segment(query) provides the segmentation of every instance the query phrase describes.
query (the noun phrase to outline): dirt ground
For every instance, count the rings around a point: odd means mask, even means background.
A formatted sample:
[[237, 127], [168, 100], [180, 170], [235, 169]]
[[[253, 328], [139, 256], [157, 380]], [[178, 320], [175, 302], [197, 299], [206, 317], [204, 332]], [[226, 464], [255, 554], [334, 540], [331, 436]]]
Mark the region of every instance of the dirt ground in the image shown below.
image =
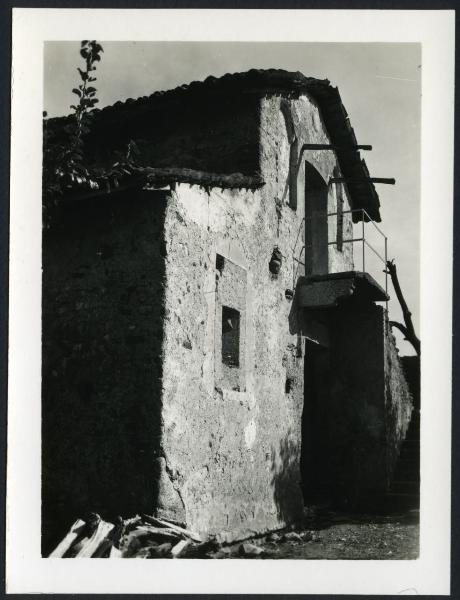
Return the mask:
[[[197, 535], [177, 524], [146, 515], [139, 515], [113, 525], [94, 513], [84, 521], [80, 519], [75, 522], [70, 531], [53, 552], [53, 556], [68, 558], [83, 556], [115, 558], [144, 558], [225, 559], [343, 559], [376, 559], [380, 560], [403, 559], [414, 559], [418, 558], [419, 534], [419, 510], [410, 510], [385, 516], [354, 514], [324, 510], [309, 509], [300, 525], [230, 544], [219, 543], [215, 537], [202, 542]], [[73, 530], [77, 532], [77, 540], [72, 534]]]
[[385, 516], [366, 515], [330, 514], [315, 523], [309, 523], [307, 528], [274, 533], [267, 536], [228, 546], [207, 554], [208, 558], [248, 558], [271, 559], [378, 559], [417, 559], [419, 551], [419, 511], [410, 511], [404, 514]]

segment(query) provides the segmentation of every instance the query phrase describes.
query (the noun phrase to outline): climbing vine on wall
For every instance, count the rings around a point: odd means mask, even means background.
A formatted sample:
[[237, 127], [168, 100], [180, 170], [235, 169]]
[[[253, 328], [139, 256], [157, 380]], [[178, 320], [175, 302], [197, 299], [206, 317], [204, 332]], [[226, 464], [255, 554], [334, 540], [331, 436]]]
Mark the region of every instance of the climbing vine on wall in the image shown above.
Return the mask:
[[[94, 40], [92, 41], [85, 40], [81, 42], [80, 54], [84, 61], [84, 68], [76, 67], [80, 77], [80, 84], [71, 91], [77, 96], [78, 102], [69, 106], [73, 111], [62, 131], [51, 133], [45, 117], [44, 124], [43, 157], [43, 191], [44, 199], [49, 201], [52, 197], [56, 203], [58, 198], [67, 189], [76, 184], [84, 184], [91, 188], [98, 187], [85, 161], [83, 143], [83, 136], [89, 132], [91, 123], [94, 116], [90, 111], [99, 101], [96, 96], [96, 89], [93, 84], [96, 80], [95, 74], [97, 62], [101, 61], [102, 46]], [[44, 117], [48, 116], [44, 112]]]
[[84, 138], [91, 130], [92, 122], [95, 117], [94, 107], [99, 101], [96, 95], [97, 91], [94, 85], [96, 81], [95, 71], [103, 50], [102, 46], [96, 41], [83, 40], [80, 46], [80, 55], [84, 62], [83, 68], [77, 67], [80, 80], [78, 85], [72, 91], [77, 97], [76, 103], [70, 106], [72, 111], [62, 127], [50, 127], [46, 113], [44, 113], [43, 142], [43, 192], [44, 226], [48, 227], [54, 211], [65, 193], [80, 188], [91, 190], [105, 189], [108, 193], [112, 187], [117, 188], [120, 179], [135, 172], [138, 167], [137, 160], [140, 154], [136, 143], [130, 139], [125, 152], [115, 151], [111, 162], [108, 166], [91, 165], [85, 154]]

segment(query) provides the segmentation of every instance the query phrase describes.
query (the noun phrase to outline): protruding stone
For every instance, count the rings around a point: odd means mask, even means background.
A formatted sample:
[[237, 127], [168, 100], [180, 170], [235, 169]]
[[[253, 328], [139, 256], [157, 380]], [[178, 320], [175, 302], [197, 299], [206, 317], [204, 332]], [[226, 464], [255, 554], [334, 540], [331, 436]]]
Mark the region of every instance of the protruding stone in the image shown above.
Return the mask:
[[239, 547], [239, 554], [242, 556], [257, 556], [261, 555], [264, 551], [263, 549], [256, 545], [248, 542], [243, 542]]
[[166, 462], [164, 457], [160, 457], [155, 460], [154, 471], [155, 478], [158, 482], [157, 493], [156, 512], [158, 516], [165, 518], [170, 517], [180, 521], [185, 522], [185, 510], [183, 504], [166, 471]]

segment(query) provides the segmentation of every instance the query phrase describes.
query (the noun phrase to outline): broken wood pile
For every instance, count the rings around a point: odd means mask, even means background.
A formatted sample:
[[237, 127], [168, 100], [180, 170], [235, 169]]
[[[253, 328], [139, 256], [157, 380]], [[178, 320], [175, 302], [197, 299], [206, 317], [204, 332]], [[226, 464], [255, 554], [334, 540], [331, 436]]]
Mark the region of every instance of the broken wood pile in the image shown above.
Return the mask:
[[176, 558], [182, 555], [193, 546], [203, 546], [201, 536], [185, 528], [183, 524], [172, 520], [161, 519], [147, 515], [137, 516], [133, 518], [124, 520], [119, 518], [116, 524], [105, 521], [97, 514], [93, 513], [85, 520], [79, 519], [71, 526], [69, 531], [63, 539], [51, 553], [48, 558]]
[[212, 536], [205, 538], [187, 528], [185, 524], [171, 519], [160, 518], [143, 514], [127, 519], [118, 518], [115, 524], [104, 520], [97, 513], [91, 513], [85, 520], [77, 519], [63, 539], [49, 555], [49, 558], [187, 558], [194, 559], [251, 558], [263, 558], [272, 557], [275, 547], [281, 544], [301, 544], [312, 541], [317, 541], [317, 536], [309, 528], [305, 530], [306, 521], [301, 529], [298, 524], [249, 539], [230, 542], [218, 541], [218, 537]]

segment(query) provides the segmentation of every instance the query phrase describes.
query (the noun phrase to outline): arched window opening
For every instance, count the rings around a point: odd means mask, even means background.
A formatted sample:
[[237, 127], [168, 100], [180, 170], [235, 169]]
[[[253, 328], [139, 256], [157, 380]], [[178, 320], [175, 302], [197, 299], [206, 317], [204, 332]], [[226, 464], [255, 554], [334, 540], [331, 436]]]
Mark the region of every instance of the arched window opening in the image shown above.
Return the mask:
[[305, 263], [306, 275], [319, 275], [328, 273], [328, 219], [327, 215], [328, 207], [328, 186], [318, 171], [307, 161], [305, 164]]

